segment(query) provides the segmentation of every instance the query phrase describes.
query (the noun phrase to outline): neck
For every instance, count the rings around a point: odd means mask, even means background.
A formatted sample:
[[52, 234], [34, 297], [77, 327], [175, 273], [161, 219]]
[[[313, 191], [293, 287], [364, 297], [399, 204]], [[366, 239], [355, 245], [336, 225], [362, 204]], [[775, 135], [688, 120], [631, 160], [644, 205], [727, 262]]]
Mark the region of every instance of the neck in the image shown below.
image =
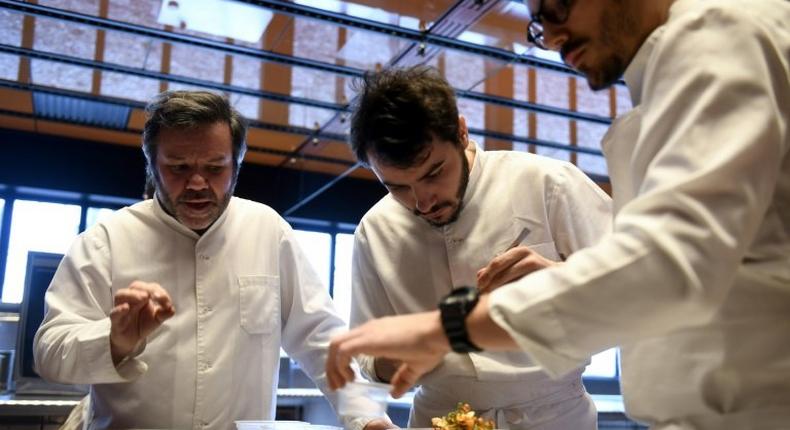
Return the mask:
[[636, 2], [642, 10], [640, 12], [640, 16], [644, 16], [643, 23], [644, 32], [647, 36], [658, 27], [666, 23], [669, 17], [669, 11], [675, 0], [654, 0], [648, 1]]

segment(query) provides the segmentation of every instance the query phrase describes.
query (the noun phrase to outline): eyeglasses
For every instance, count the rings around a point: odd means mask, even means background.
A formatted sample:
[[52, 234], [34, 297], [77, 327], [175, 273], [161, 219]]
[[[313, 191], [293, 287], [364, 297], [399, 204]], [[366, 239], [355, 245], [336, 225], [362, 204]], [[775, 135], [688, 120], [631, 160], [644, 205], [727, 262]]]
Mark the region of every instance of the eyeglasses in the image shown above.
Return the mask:
[[527, 40], [541, 49], [548, 50], [544, 36], [544, 30], [543, 21], [547, 22], [553, 25], [562, 25], [567, 21], [569, 14], [571, 4], [571, 0], [559, 0], [550, 2], [555, 6], [544, 11], [544, 0], [539, 0], [538, 5], [535, 9], [529, 8], [536, 11], [527, 25]]

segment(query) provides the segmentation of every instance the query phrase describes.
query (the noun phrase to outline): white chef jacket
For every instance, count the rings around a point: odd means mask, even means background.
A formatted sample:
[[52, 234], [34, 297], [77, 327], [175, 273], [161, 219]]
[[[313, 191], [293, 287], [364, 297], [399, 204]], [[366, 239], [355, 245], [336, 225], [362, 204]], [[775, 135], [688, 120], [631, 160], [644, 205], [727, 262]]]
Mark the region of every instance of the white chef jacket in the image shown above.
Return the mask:
[[[436, 309], [438, 302], [455, 287], [476, 286], [476, 272], [498, 254], [506, 250], [525, 228], [529, 233], [521, 242], [550, 260], [560, 261], [577, 250], [595, 243], [611, 230], [610, 198], [576, 167], [568, 163], [522, 152], [502, 151], [486, 152], [472, 144], [468, 150], [475, 152], [462, 210], [457, 221], [443, 227], [434, 227], [408, 210], [389, 195], [380, 200], [362, 219], [356, 230], [353, 260], [351, 323], [352, 327], [374, 318]], [[416, 395], [410, 427], [430, 427], [430, 413], [420, 414], [420, 410], [431, 410], [434, 416], [443, 415], [455, 408], [457, 401], [469, 401], [477, 411], [515, 406], [520, 410], [533, 400], [570, 393], [568, 400], [586, 396], [580, 382], [583, 363], [579, 363], [574, 373], [558, 381], [552, 380], [522, 352], [485, 352], [448, 355], [440, 367], [420, 381], [424, 388]], [[362, 357], [359, 363], [369, 378], [376, 378], [371, 357]], [[477, 382], [481, 392], [489, 392], [482, 384], [496, 386], [495, 394], [473, 397]], [[586, 423], [567, 428], [591, 428]], [[592, 409], [592, 429], [595, 421], [594, 405]]]
[[[68, 251], [46, 294], [47, 314], [35, 338], [34, 353], [38, 372], [47, 380], [75, 384], [91, 384], [92, 426], [96, 428], [186, 428], [234, 429], [234, 420], [274, 419], [280, 346], [297, 361], [334, 405], [335, 396], [326, 388], [324, 367], [329, 337], [345, 329], [342, 321], [336, 314], [327, 291], [300, 250], [290, 226], [270, 208], [262, 204], [233, 197], [225, 211], [201, 237], [165, 212], [155, 198], [123, 209], [81, 234]], [[171, 297], [177, 313], [149, 336], [145, 346], [132, 358], [115, 368], [110, 355], [110, 313], [115, 292], [136, 280], [159, 283]], [[347, 426], [361, 428], [367, 421], [347, 420]]]
[[622, 389], [628, 414], [659, 429], [790, 429], [790, 122], [790, 2], [779, 0], [677, 0], [671, 8], [668, 21], [649, 36], [627, 69], [625, 77], [635, 109], [615, 122], [602, 144], [610, 168], [616, 216], [613, 235], [591, 248], [571, 256], [563, 267], [540, 271], [500, 289], [491, 294], [490, 313], [538, 363], [554, 375], [564, 373], [592, 354], [622, 344]]

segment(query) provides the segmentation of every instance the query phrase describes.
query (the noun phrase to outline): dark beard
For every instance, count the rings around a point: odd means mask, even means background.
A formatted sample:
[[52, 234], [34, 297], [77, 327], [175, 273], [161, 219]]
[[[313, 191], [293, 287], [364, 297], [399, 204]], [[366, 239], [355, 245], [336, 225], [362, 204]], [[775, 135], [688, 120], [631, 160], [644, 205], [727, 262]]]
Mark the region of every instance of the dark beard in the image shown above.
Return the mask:
[[597, 91], [602, 90], [616, 84], [622, 76], [627, 66], [621, 57], [617, 56], [609, 60], [600, 70], [592, 71], [580, 70], [586, 77], [588, 85], [592, 91]]
[[600, 24], [602, 45], [612, 47], [612, 54], [598, 70], [579, 70], [586, 76], [589, 87], [594, 91], [605, 89], [617, 83], [623, 75], [635, 53], [629, 54], [616, 35], [626, 33], [635, 33], [638, 27], [632, 10], [626, 8], [622, 2], [618, 2], [619, 7], [613, 10], [609, 9], [602, 15]]
[[469, 161], [465, 155], [463, 147], [461, 148], [460, 153], [462, 165], [459, 187], [456, 194], [458, 205], [455, 210], [446, 221], [436, 223], [426, 219], [428, 223], [435, 227], [440, 227], [451, 224], [457, 220], [463, 208], [463, 200], [469, 183], [470, 171]]

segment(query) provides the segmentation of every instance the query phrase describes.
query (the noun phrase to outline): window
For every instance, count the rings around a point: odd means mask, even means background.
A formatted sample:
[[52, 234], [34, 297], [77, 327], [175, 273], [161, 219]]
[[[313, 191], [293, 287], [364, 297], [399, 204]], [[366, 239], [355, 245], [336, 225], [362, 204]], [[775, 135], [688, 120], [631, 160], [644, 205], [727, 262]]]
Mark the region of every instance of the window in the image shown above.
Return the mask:
[[[5, 200], [4, 199], [0, 199], [0, 220], [2, 220], [5, 202]], [[2, 240], [2, 231], [0, 231], [0, 240]], [[2, 258], [1, 256], [0, 258]]]
[[611, 349], [607, 350], [593, 356], [590, 363], [583, 374], [584, 377], [597, 378], [617, 378], [617, 369], [618, 351], [616, 347]]
[[86, 217], [85, 228], [86, 230], [92, 226], [96, 223], [103, 220], [116, 211], [109, 208], [89, 207], [86, 213]]
[[309, 262], [325, 286], [329, 289], [330, 281], [330, 271], [331, 235], [326, 233], [302, 230], [294, 230], [295, 235], [300, 247], [306, 256]]
[[337, 310], [340, 316], [348, 323], [350, 322], [350, 312], [352, 293], [351, 288], [352, 256], [354, 240], [354, 234], [338, 233], [335, 238], [335, 249], [333, 289], [333, 299]]
[[2, 302], [18, 303], [21, 301], [26, 269], [28, 251], [37, 251], [59, 253], [65, 253], [78, 232], [80, 221], [81, 209], [80, 205], [74, 205], [26, 200], [16, 200], [13, 205], [7, 262], [2, 292]]

